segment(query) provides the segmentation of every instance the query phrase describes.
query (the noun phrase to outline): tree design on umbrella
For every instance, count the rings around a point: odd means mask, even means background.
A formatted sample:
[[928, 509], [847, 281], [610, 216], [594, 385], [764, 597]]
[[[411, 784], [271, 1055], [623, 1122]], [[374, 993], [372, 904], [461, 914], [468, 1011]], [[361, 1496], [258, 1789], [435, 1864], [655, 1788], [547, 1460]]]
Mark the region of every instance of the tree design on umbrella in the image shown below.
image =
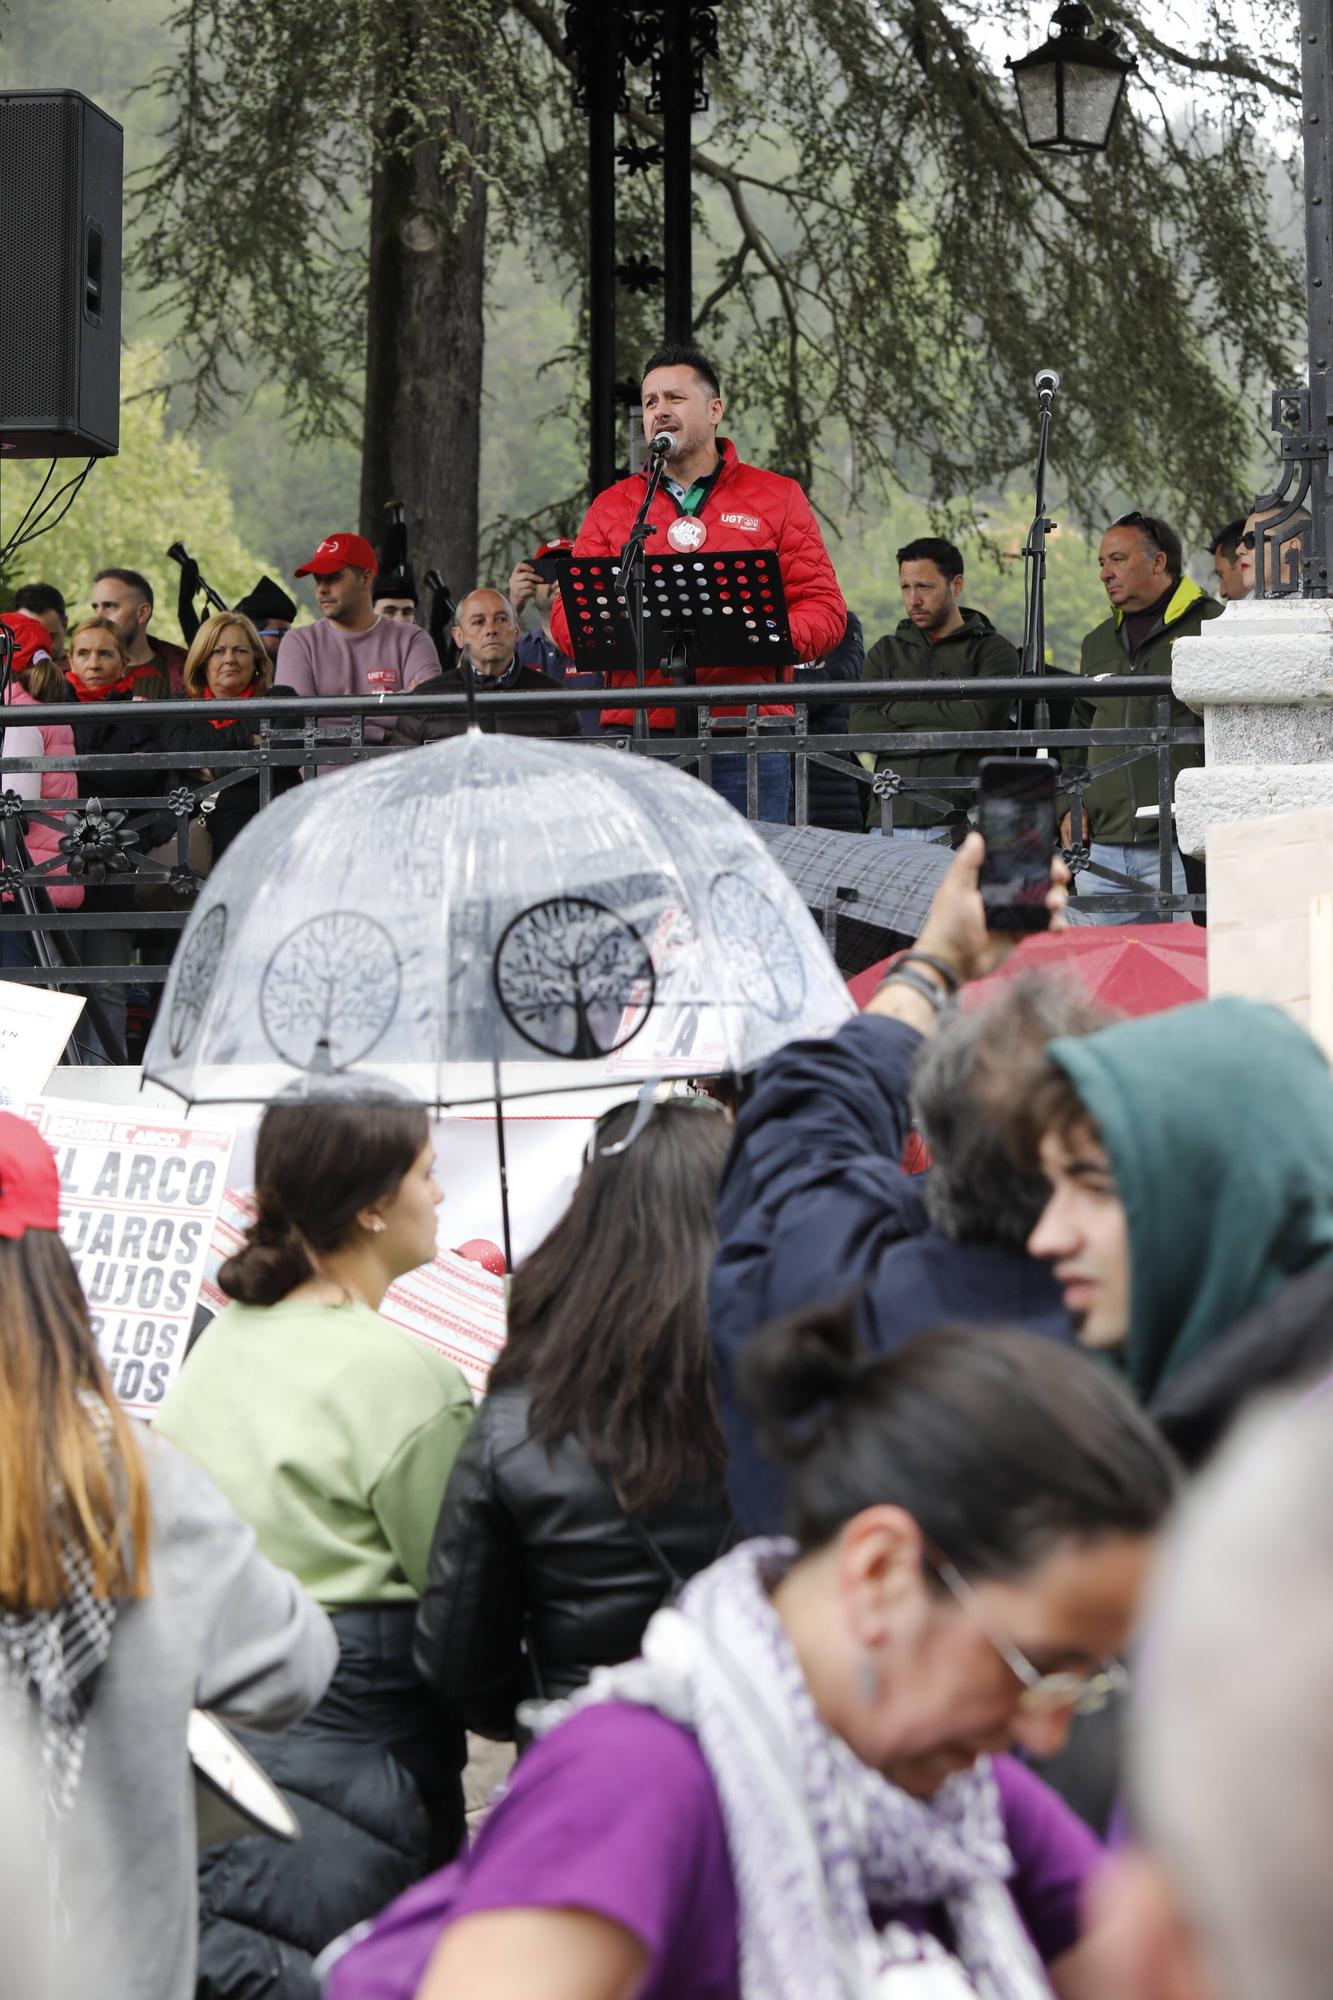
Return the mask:
[[226, 905], [218, 904], [208, 911], [192, 934], [180, 958], [176, 972], [170, 1012], [169, 1039], [173, 1055], [179, 1057], [196, 1033], [220, 962], [227, 931]]
[[741, 994], [776, 1022], [797, 1018], [807, 990], [802, 952], [783, 914], [767, 894], [738, 873], [729, 871], [719, 874], [710, 888], [710, 903], [717, 934]]
[[648, 949], [633, 927], [608, 906], [584, 897], [553, 897], [528, 907], [508, 924], [496, 949], [493, 967], [495, 991], [505, 1017], [526, 1042], [550, 1055], [586, 1061], [606, 1055], [634, 1038], [652, 1009], [656, 979]]
[[359, 913], [335, 912], [312, 918], [292, 932], [274, 951], [260, 983], [260, 1015], [265, 1034], [280, 1058], [298, 1068], [310, 1068], [322, 1044], [335, 1071], [366, 1056], [380, 1040], [397, 1010], [402, 974], [393, 940], [383, 925]]

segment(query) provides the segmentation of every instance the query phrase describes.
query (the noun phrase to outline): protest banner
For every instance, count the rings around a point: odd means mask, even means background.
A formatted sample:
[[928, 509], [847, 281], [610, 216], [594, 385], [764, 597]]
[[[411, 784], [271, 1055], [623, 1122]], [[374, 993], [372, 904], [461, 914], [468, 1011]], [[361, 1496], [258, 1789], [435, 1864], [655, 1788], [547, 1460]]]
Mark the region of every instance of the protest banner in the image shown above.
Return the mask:
[[0, 1106], [25, 1105], [36, 1093], [44, 1089], [65, 1048], [85, 1004], [82, 997], [0, 979]]
[[131, 1414], [149, 1417], [162, 1401], [184, 1356], [200, 1284], [225, 1185], [233, 1135], [226, 1129], [140, 1118], [96, 1104], [36, 1099], [24, 1111], [56, 1153], [61, 1183], [61, 1232], [80, 1276], [101, 1355], [120, 1401]]
[[[477, 1261], [446, 1248], [431, 1263], [406, 1274], [387, 1290], [378, 1308], [381, 1316], [421, 1339], [456, 1363], [477, 1397], [484, 1393], [490, 1369], [505, 1340], [505, 1288], [503, 1279]], [[199, 1295], [201, 1303], [216, 1315], [230, 1303], [216, 1281], [219, 1265], [243, 1246], [244, 1234], [256, 1214], [252, 1190], [226, 1189], [213, 1233]]]

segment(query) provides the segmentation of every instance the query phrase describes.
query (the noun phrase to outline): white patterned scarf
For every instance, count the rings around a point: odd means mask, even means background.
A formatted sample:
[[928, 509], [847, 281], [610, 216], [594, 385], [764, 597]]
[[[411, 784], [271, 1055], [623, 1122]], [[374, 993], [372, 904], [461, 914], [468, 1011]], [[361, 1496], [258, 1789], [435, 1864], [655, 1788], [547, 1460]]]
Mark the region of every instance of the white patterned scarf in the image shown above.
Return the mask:
[[[602, 1701], [628, 1701], [652, 1707], [694, 1732], [718, 1788], [738, 1897], [743, 2000], [1018, 2000], [1040, 2000], [1051, 1991], [1005, 1884], [1013, 1868], [989, 1760], [949, 1779], [928, 1802], [915, 1799], [869, 1768], [821, 1721], [770, 1597], [772, 1586], [796, 1556], [794, 1543], [771, 1540], [746, 1542], [691, 1580], [677, 1608], [659, 1611], [647, 1627], [641, 1660], [598, 1671], [573, 1701], [530, 1707], [523, 1716], [542, 1735], [574, 1710]], [[940, 1906], [947, 1914], [954, 1950], [898, 1921], [877, 1930], [870, 1913]]]
[[[6, 1725], [2, 1741], [15, 1746], [25, 1738], [35, 1714], [40, 1755], [40, 1777], [43, 1832], [50, 1845], [73, 1803], [82, 1767], [89, 1711], [97, 1679], [109, 1652], [117, 1602], [95, 1595], [92, 1565], [83, 1547], [68, 1539], [61, 1550], [67, 1593], [56, 1609], [23, 1612], [0, 1609], [0, 1716]], [[83, 1399], [105, 1454], [111, 1455], [112, 1425], [99, 1397]]]

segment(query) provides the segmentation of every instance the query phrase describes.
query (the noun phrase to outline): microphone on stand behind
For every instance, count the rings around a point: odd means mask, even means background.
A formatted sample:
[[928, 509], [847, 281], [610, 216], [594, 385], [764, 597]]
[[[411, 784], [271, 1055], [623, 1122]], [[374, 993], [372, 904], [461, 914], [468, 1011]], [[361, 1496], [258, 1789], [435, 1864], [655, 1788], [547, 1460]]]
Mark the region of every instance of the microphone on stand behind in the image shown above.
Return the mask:
[[1037, 389], [1039, 402], [1043, 409], [1049, 410], [1056, 392], [1060, 386], [1060, 376], [1054, 369], [1046, 368], [1038, 371], [1034, 379], [1034, 385]]

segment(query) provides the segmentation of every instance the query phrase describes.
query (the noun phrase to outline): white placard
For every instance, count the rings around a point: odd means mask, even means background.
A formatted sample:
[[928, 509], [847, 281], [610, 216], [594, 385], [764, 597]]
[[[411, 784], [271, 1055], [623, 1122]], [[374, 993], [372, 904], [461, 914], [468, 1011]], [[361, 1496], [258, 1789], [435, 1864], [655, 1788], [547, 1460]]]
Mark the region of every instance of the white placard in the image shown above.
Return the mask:
[[135, 1415], [150, 1417], [161, 1403], [181, 1363], [225, 1185], [233, 1134], [226, 1128], [144, 1119], [95, 1104], [37, 1099], [24, 1110], [56, 1153], [61, 1183], [61, 1231], [80, 1276], [101, 1354], [123, 1406]]
[[23, 1105], [44, 1089], [61, 1056], [85, 1004], [82, 997], [27, 984], [0, 980], [0, 1105]]

